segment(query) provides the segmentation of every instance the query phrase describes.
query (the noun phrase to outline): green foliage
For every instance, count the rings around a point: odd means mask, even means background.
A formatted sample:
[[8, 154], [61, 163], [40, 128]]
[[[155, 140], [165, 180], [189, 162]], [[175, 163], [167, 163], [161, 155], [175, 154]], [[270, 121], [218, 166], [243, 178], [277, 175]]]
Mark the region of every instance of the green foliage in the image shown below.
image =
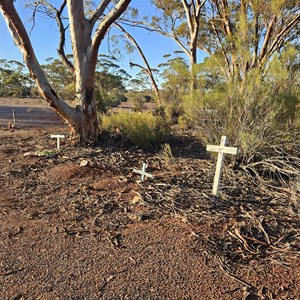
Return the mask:
[[183, 99], [185, 95], [189, 92], [190, 88], [190, 73], [188, 65], [185, 60], [179, 57], [174, 58], [176, 59], [169, 59], [165, 65], [162, 75], [164, 79], [164, 84], [162, 85], [162, 89], [160, 93], [160, 98], [167, 117], [170, 122], [177, 123], [178, 119], [183, 113]]
[[242, 81], [247, 78], [247, 73], [253, 69], [259, 69], [267, 72], [268, 65], [273, 58], [275, 53], [282, 53], [283, 48], [289, 43], [297, 44], [298, 40], [299, 20], [299, 1], [295, 0], [278, 0], [228, 1], [215, 0], [217, 1], [209, 1], [208, 6], [212, 13], [204, 17], [206, 25], [203, 28], [201, 33], [204, 37], [201, 41], [208, 50], [211, 55], [217, 55], [218, 59], [222, 60], [221, 66], [230, 81]]
[[99, 112], [104, 113], [108, 111], [112, 107], [117, 105], [123, 101], [127, 101], [125, 94], [126, 90], [124, 84], [124, 82], [128, 79], [128, 75], [126, 71], [120, 69], [117, 63], [117, 59], [113, 56], [105, 55], [103, 54], [98, 56], [97, 70], [95, 76], [96, 85], [95, 94], [97, 105]]
[[49, 58], [45, 61], [48, 62], [42, 66], [44, 70], [53, 89], [59, 94], [61, 98], [68, 100], [73, 100], [75, 97], [75, 92], [73, 75], [59, 59]]
[[164, 17], [167, 18], [175, 14], [177, 14], [180, 16], [182, 16], [183, 12], [183, 8], [180, 2], [180, 0], [172, 0], [174, 1], [166, 0], [152, 0], [153, 3], [157, 8], [162, 10], [163, 12]]
[[178, 118], [178, 128], [182, 130], [184, 130], [188, 129], [193, 128], [193, 124], [190, 118], [189, 118], [187, 114], [184, 114]]
[[[187, 62], [181, 57], [170, 58], [166, 63], [162, 65], [163, 69], [162, 76], [164, 80], [160, 94], [160, 98], [168, 120], [174, 123], [180, 122], [183, 127], [185, 122], [188, 127], [190, 123], [184, 114], [184, 111], [186, 107], [186, 103], [191, 101], [189, 99], [196, 97], [201, 103], [202, 99], [202, 94], [207, 91], [214, 89], [215, 91], [220, 90], [220, 94], [222, 91], [222, 87], [225, 82], [225, 76], [223, 71], [220, 67], [220, 61], [219, 63], [215, 54], [210, 57], [205, 59], [203, 63], [193, 65], [193, 71], [192, 73]], [[193, 77], [195, 81], [194, 82], [197, 87], [191, 94], [191, 84], [192, 82], [191, 77]]]
[[18, 61], [2, 59], [0, 61], [0, 96], [5, 97], [32, 97], [32, 89], [34, 85], [33, 81], [29, 75], [25, 70], [25, 66]]
[[[261, 73], [257, 70], [253, 70], [242, 84], [233, 83], [229, 83], [218, 88], [204, 92], [200, 92], [186, 98], [185, 107], [185, 111], [192, 121], [197, 130], [200, 137], [207, 143], [219, 143], [220, 135], [227, 135], [231, 140], [231, 144], [238, 146], [240, 155], [243, 159], [247, 163], [263, 155], [270, 154], [271, 149], [283, 141], [290, 140], [289, 136], [295, 131], [300, 129], [297, 120], [296, 109], [296, 105], [300, 103], [299, 97], [291, 90], [287, 92], [287, 84], [278, 85], [275, 74], [270, 74], [271, 80], [263, 80]], [[281, 69], [284, 74], [284, 69], [282, 65]]]
[[142, 112], [144, 110], [145, 106], [145, 99], [142, 94], [141, 96], [140, 94], [131, 92], [131, 94], [129, 100], [134, 106], [134, 110], [137, 112]]
[[167, 144], [167, 143], [163, 145], [161, 150], [159, 154], [160, 157], [164, 164], [168, 165], [169, 166], [174, 162], [174, 158], [170, 144]]
[[122, 89], [114, 88], [110, 90], [105, 89], [101, 86], [100, 86], [95, 89], [95, 97], [97, 105], [98, 111], [101, 113], [105, 113], [111, 108], [117, 105], [123, 101], [126, 101], [127, 99], [124, 94], [124, 92]]
[[[145, 93], [152, 89], [152, 87], [151, 83], [149, 79], [149, 74], [146, 73], [145, 70], [141, 70], [135, 75], [136, 76], [129, 81], [130, 88], [136, 91]], [[157, 72], [157, 70], [156, 69], [152, 69], [152, 72], [153, 74]]]
[[148, 112], [134, 113], [121, 112], [116, 114], [108, 115], [101, 115], [101, 126], [103, 130], [112, 134], [119, 132], [126, 137], [132, 142], [139, 147], [148, 148], [154, 145], [161, 143], [166, 136], [168, 135], [169, 131], [169, 126], [163, 118], [155, 116]]
[[145, 103], [151, 101], [152, 99], [150, 95], [149, 97], [149, 93], [146, 92], [148, 91], [140, 91], [142, 92], [130, 90], [125, 94], [128, 100], [128, 102], [132, 103], [134, 106], [134, 111], [139, 112], [143, 112], [141, 111], [145, 110]]

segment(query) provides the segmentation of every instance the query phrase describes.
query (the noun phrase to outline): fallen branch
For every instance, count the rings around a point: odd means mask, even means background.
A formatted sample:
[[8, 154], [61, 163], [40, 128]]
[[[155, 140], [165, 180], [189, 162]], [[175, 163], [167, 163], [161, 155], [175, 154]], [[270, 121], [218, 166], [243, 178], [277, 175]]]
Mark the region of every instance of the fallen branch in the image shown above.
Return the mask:
[[25, 268], [26, 267], [22, 268], [21, 268], [14, 270], [6, 272], [0, 272], [0, 276], [4, 276], [2, 277], [6, 276], [9, 276], [15, 274], [15, 273], [23, 271]]
[[228, 233], [233, 237], [237, 239], [241, 242], [242, 242], [243, 245], [246, 250], [252, 254], [258, 254], [259, 252], [252, 250], [250, 246], [248, 244], [244, 237], [242, 236], [237, 228], [235, 228], [235, 233], [232, 233], [232, 232], [228, 230]]
[[224, 273], [229, 277], [237, 281], [243, 285], [247, 287], [253, 291], [257, 291], [257, 288], [249, 283], [248, 283], [242, 279], [238, 277], [232, 273], [230, 272], [229, 267], [224, 264], [220, 258], [219, 259], [219, 266]]

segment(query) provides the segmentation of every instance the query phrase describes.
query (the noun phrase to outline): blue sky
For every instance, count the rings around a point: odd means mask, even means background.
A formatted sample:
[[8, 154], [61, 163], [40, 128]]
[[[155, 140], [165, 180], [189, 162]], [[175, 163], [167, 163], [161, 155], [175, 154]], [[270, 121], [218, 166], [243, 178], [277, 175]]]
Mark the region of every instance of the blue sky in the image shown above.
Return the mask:
[[[58, 44], [58, 34], [55, 21], [50, 20], [38, 15], [36, 19], [36, 24], [31, 34], [32, 43], [36, 51], [36, 54], [40, 63], [44, 63], [47, 58], [52, 57], [57, 57], [56, 49]], [[140, 44], [151, 66], [155, 68], [159, 63], [164, 62], [163, 55], [167, 53], [171, 53], [179, 49], [175, 42], [160, 35], [155, 33], [150, 34], [139, 29], [134, 29], [130, 32]], [[0, 29], [1, 33], [0, 58], [22, 61], [22, 57], [18, 48], [14, 44], [1, 14], [0, 15]], [[133, 74], [139, 71], [136, 67], [133, 71], [129, 69], [129, 61], [142, 64], [142, 63], [138, 54], [127, 54], [123, 50], [124, 56], [120, 63], [121, 67]], [[149, 15], [155, 12], [154, 8], [150, 5], [150, 0], [133, 0], [131, 5], [137, 7], [142, 15]], [[27, 29], [31, 29], [32, 24], [29, 20], [31, 12], [24, 8], [24, 1], [17, 0], [15, 3], [18, 10]], [[99, 53], [107, 53], [107, 43], [104, 41], [101, 46]], [[72, 51], [68, 50], [66, 52], [70, 53]], [[54, 3], [57, 1], [51, 1]]]

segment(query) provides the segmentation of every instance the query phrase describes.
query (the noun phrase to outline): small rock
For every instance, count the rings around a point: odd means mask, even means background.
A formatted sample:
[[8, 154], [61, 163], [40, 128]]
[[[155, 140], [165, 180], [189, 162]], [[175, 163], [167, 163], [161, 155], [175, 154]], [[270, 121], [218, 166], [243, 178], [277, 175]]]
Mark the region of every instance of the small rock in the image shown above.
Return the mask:
[[83, 160], [80, 162], [80, 166], [83, 167], [88, 165], [89, 163], [89, 161], [87, 160]]
[[132, 198], [131, 203], [131, 204], [135, 205], [136, 204], [142, 203], [143, 201], [142, 197], [140, 196], [142, 195], [136, 195]]
[[25, 157], [29, 156], [33, 156], [33, 153], [31, 152], [26, 152], [22, 155]]

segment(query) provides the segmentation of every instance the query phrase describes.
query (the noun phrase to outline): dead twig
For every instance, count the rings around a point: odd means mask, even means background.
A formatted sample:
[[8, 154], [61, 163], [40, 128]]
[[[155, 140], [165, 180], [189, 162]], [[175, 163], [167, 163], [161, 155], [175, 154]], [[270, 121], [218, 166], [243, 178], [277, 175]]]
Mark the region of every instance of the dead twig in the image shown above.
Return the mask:
[[260, 230], [261, 230], [265, 237], [266, 241], [268, 245], [272, 245], [271, 244], [269, 236], [265, 230], [262, 224], [263, 218], [261, 218], [261, 222], [259, 219], [256, 219], [257, 222]]
[[100, 285], [99, 292], [102, 292], [105, 287], [114, 277], [112, 274], [111, 276], [110, 276], [107, 278], [105, 280], [101, 286]]
[[0, 272], [0, 276], [5, 277], [5, 276], [9, 276], [18, 273], [16, 272], [20, 272], [24, 270], [25, 269], [27, 268], [24, 267], [22, 268], [21, 268], [14, 270], [6, 272]]
[[243, 245], [246, 250], [252, 254], [258, 254], [259, 252], [252, 250], [245, 238], [243, 237], [237, 228], [235, 228], [235, 233], [232, 233], [229, 229], [227, 232], [233, 237], [239, 240]]
[[223, 263], [220, 257], [218, 257], [219, 262], [219, 266], [224, 273], [229, 277], [237, 281], [243, 285], [249, 288], [254, 291], [258, 290], [257, 289], [256, 287], [247, 282], [230, 272], [229, 267]]

